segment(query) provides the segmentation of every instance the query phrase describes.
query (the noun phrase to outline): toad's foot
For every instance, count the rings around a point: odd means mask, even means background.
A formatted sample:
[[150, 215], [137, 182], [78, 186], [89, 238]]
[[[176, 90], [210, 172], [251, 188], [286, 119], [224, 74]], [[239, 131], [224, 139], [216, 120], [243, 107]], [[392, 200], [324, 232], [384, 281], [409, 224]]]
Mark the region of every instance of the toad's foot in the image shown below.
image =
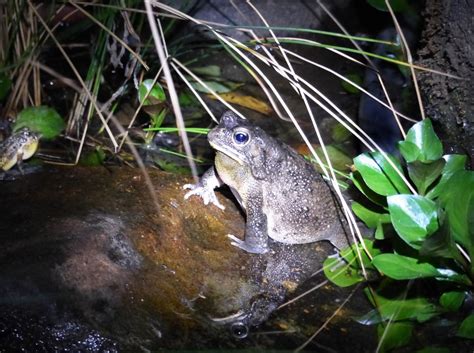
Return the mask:
[[264, 245], [260, 245], [254, 244], [256, 245], [249, 244], [245, 241], [243, 241], [235, 236], [231, 234], [228, 234], [227, 237], [232, 240], [231, 245], [235, 246], [250, 253], [259, 254], [263, 254], [269, 251], [269, 250], [268, 246]]
[[187, 192], [184, 197], [184, 199], [188, 199], [189, 197], [193, 195], [197, 195], [201, 197], [203, 201], [204, 204], [207, 205], [210, 203], [214, 204], [216, 206], [222, 210], [226, 209], [225, 208], [218, 200], [216, 195], [213, 190], [205, 187], [199, 183], [197, 184], [185, 184], [182, 189], [191, 189], [191, 191]]

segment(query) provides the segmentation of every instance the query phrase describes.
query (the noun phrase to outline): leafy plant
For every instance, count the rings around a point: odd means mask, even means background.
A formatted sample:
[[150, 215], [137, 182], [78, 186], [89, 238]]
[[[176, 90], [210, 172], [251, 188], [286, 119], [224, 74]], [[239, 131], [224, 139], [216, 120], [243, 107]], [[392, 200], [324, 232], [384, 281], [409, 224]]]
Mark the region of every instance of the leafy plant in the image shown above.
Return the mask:
[[[145, 111], [150, 117], [150, 128], [158, 129], [162, 124], [168, 111], [166, 104], [166, 100], [167, 100], [165, 92], [162, 86], [158, 83], [154, 83], [152, 79], [146, 79], [140, 85], [138, 91], [138, 97], [139, 101], [143, 106]], [[150, 144], [154, 136], [154, 132], [147, 131], [145, 137], [145, 144]]]
[[57, 113], [55, 109], [45, 106], [41, 106], [37, 107], [32, 107], [26, 108], [20, 112], [13, 126], [13, 130], [14, 132], [26, 127], [32, 131], [38, 133], [43, 138], [48, 139], [52, 139], [58, 136], [65, 128], [65, 124], [61, 116]]
[[[426, 119], [411, 127], [404, 142], [399, 142], [399, 149], [405, 163], [401, 164], [395, 157], [377, 152], [364, 153], [354, 159], [355, 170], [351, 174], [352, 182], [368, 200], [367, 206], [353, 201], [352, 208], [356, 216], [375, 232], [375, 242], [366, 240], [365, 247], [356, 244], [340, 253], [347, 263], [338, 279], [334, 271], [324, 271], [329, 279], [338, 285], [343, 286], [362, 281], [361, 272], [361, 261], [367, 271], [377, 271], [387, 277], [378, 288], [366, 292], [377, 310], [377, 315], [370, 314], [359, 320], [367, 324], [379, 324], [379, 337], [388, 340], [380, 343], [382, 351], [397, 347], [396, 342], [407, 343], [406, 336], [412, 332], [408, 323], [414, 321], [422, 322], [443, 313], [459, 311], [468, 293], [472, 292], [474, 281], [474, 172], [465, 169], [466, 155], [444, 155], [441, 142], [435, 133], [430, 120]], [[392, 298], [381, 294], [389, 282], [422, 280], [431, 279], [437, 283], [439, 303], [432, 303], [432, 296], [410, 298], [407, 290], [404, 296]], [[458, 325], [457, 336], [474, 340], [474, 316], [470, 315]], [[356, 250], [365, 252], [358, 262], [348, 257], [347, 252], [352, 252], [356, 258]], [[404, 180], [410, 180], [409, 186]]]

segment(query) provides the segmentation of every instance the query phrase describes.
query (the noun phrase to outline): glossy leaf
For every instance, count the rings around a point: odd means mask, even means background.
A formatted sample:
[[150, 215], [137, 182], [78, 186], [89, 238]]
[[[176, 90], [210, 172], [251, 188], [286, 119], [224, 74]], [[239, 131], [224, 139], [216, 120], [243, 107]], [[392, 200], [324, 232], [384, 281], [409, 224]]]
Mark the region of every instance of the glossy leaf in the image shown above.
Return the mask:
[[381, 316], [378, 310], [376, 309], [372, 309], [374, 310], [371, 310], [367, 313], [361, 316], [355, 317], [354, 316], [354, 320], [360, 324], [365, 325], [374, 325], [385, 321]]
[[472, 286], [472, 282], [471, 281], [467, 275], [458, 273], [451, 269], [447, 268], [438, 268], [439, 274], [440, 272], [440, 277], [435, 278], [439, 281], [447, 281], [454, 282], [467, 286]]
[[413, 195], [395, 195], [387, 198], [389, 211], [392, 223], [397, 233], [407, 244], [416, 249], [420, 249], [422, 243], [428, 235], [432, 234], [438, 229], [437, 210], [437, 206], [433, 201], [421, 196]]
[[[354, 163], [366, 184], [376, 193], [384, 196], [388, 196], [403, 193], [405, 194], [410, 192], [404, 181], [396, 171], [383, 156], [380, 152], [372, 152], [359, 155], [354, 159]], [[387, 155], [399, 171], [403, 174], [402, 169], [399, 163], [393, 156]]]
[[419, 251], [420, 256], [429, 257], [441, 257], [445, 258], [458, 259], [460, 255], [459, 251], [451, 235], [450, 227], [449, 226], [449, 222], [445, 220], [440, 228], [435, 232], [431, 235], [426, 238], [421, 247]]
[[355, 215], [360, 219], [370, 228], [376, 228], [379, 224], [384, 223], [390, 223], [390, 215], [385, 213], [378, 213], [368, 209], [360, 203], [353, 201], [351, 207]]
[[459, 243], [470, 251], [474, 252], [474, 230], [470, 223], [474, 220], [474, 171], [461, 170], [456, 172], [450, 179], [446, 185], [446, 189], [439, 197], [441, 204], [444, 205], [447, 216], [451, 229], [455, 241]]
[[[425, 119], [411, 127], [407, 134], [405, 141], [399, 143], [401, 153], [407, 162], [410, 163], [415, 161], [426, 162], [436, 161], [442, 157], [443, 147], [441, 142], [434, 131], [431, 120]], [[412, 153], [413, 146], [407, 145], [410, 147], [405, 146], [406, 142], [413, 144], [417, 147], [417, 153]], [[410, 150], [410, 154], [406, 152]]]
[[382, 253], [380, 250], [374, 247], [374, 241], [369, 239], [363, 239], [365, 248], [360, 243], [354, 244], [347, 248], [340, 251], [340, 256], [349, 264], [353, 267], [360, 269], [361, 267], [360, 263], [362, 260], [362, 265], [367, 269], [374, 268], [369, 257], [366, 252], [366, 249], [372, 258]]
[[387, 298], [375, 292], [365, 289], [364, 292], [374, 307], [378, 309], [380, 315], [383, 320], [399, 321], [404, 320], [415, 320], [419, 322], [424, 322], [435, 316], [439, 315], [440, 311], [439, 307], [428, 301], [428, 299], [423, 297], [415, 298], [405, 298], [399, 299]]
[[466, 296], [466, 292], [456, 291], [452, 291], [450, 292], [446, 292], [442, 294], [439, 301], [440, 301], [440, 305], [446, 309], [453, 312], [459, 310], [459, 309], [463, 303]]
[[445, 165], [445, 159], [440, 159], [436, 161], [428, 164], [420, 162], [414, 161], [416, 162], [409, 163], [407, 167], [410, 178], [415, 184], [419, 193], [422, 195], [425, 195], [426, 191], [431, 184], [440, 176]]
[[380, 221], [377, 225], [374, 236], [376, 240], [381, 240], [385, 239], [384, 223], [383, 223]]
[[420, 155], [420, 151], [418, 147], [413, 143], [406, 141], [400, 141], [398, 144], [399, 149], [401, 154], [405, 160], [405, 161], [410, 162], [416, 161], [419, 155]]
[[138, 93], [139, 101], [141, 102], [147, 97], [143, 105], [145, 106], [158, 104], [162, 103], [166, 101], [166, 95], [164, 89], [157, 81], [153, 87], [153, 79], [147, 79], [142, 82], [139, 87]]
[[457, 333], [457, 336], [470, 339], [474, 339], [474, 314], [470, 314], [466, 319], [464, 319]]
[[351, 265], [339, 258], [333, 257], [328, 257], [323, 264], [323, 270], [326, 276], [331, 282], [340, 287], [347, 287], [363, 281], [364, 277], [361, 275], [360, 271], [353, 267]]
[[463, 155], [458, 155], [452, 154], [454, 155], [444, 155], [443, 158], [446, 162], [443, 168], [441, 175], [442, 175], [440, 181], [428, 192], [426, 196], [431, 199], [433, 199], [437, 197], [445, 190], [446, 184], [452, 175], [456, 172], [463, 169], [464, 171], [467, 159], [467, 156]]
[[420, 278], [438, 277], [442, 275], [432, 264], [425, 262], [419, 262], [418, 259], [391, 253], [387, 253], [376, 256], [371, 263], [381, 272], [391, 278], [398, 280], [404, 280]]
[[386, 198], [376, 193], [372, 190], [369, 187], [365, 182], [360, 173], [361, 172], [355, 171], [350, 174], [350, 178], [356, 188], [363, 194], [371, 201], [380, 206], [386, 206]]
[[387, 352], [395, 348], [401, 347], [406, 345], [410, 342], [412, 335], [413, 328], [414, 324], [407, 322], [391, 322], [387, 324], [379, 324], [377, 327], [377, 331], [380, 347], [378, 352]]
[[32, 107], [26, 108], [20, 112], [13, 126], [13, 132], [17, 131], [25, 127], [36, 133], [40, 134], [42, 138], [48, 139], [52, 139], [58, 136], [65, 127], [65, 123], [59, 114], [52, 108], [45, 106], [40, 106], [38, 107]]

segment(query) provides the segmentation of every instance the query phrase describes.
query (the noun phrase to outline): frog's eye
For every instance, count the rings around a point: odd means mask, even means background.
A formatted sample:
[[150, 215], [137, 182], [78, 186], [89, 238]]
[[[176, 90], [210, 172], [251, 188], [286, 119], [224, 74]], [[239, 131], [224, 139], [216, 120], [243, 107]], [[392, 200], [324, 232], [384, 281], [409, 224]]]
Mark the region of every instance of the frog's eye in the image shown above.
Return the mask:
[[233, 138], [236, 143], [242, 145], [247, 143], [249, 139], [249, 134], [245, 132], [239, 131], [234, 133]]

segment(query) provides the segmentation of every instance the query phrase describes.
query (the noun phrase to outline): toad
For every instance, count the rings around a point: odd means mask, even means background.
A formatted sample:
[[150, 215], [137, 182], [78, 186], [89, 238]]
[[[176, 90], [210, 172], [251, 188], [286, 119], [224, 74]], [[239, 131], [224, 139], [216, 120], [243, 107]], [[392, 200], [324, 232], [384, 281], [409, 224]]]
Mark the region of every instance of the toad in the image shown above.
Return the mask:
[[197, 184], [185, 184], [184, 189], [192, 189], [186, 193], [185, 200], [194, 195], [200, 196], [206, 205], [210, 203], [224, 210], [213, 190], [225, 183], [229, 186], [246, 214], [245, 241], [230, 234], [231, 244], [251, 253], [264, 253], [269, 250], [268, 237], [285, 244], [301, 244], [324, 240], [330, 241], [336, 248], [341, 249], [348, 245], [346, 237], [338, 212], [338, 205], [330, 188], [313, 166], [289, 146], [272, 137], [256, 126], [229, 111], [224, 113], [218, 125], [208, 133], [209, 144], [216, 150], [215, 165], [207, 170]]
[[0, 143], [0, 167], [3, 171], [7, 171], [17, 164], [21, 172], [23, 173], [21, 166], [22, 161], [28, 159], [34, 155], [38, 147], [39, 136], [35, 133], [26, 128], [23, 128], [9, 137], [4, 141]]

